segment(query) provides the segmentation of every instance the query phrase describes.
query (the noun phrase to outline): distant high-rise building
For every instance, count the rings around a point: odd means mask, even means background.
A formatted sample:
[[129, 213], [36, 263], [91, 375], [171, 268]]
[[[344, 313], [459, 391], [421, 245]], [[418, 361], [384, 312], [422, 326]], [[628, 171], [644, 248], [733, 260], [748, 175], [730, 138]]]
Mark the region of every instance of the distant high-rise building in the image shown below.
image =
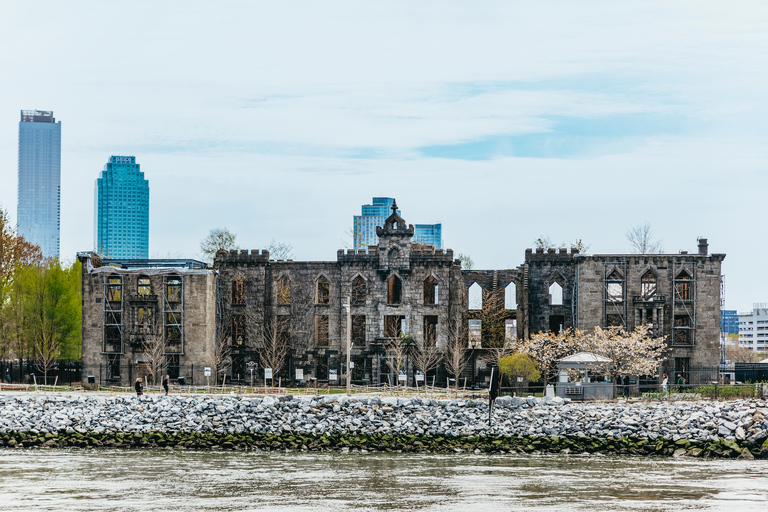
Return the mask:
[[739, 314], [739, 345], [758, 352], [768, 352], [768, 303], [755, 303], [751, 312]]
[[56, 122], [52, 111], [22, 110], [19, 124], [17, 213], [18, 231], [27, 241], [40, 246], [44, 257], [57, 257], [60, 253], [60, 200], [61, 166], [61, 122]]
[[111, 156], [95, 183], [94, 234], [95, 248], [99, 253], [110, 258], [123, 259], [147, 259], [149, 254], [149, 185], [134, 156]]
[[739, 316], [737, 310], [721, 310], [721, 332], [725, 335], [739, 335]]
[[[376, 235], [376, 226], [383, 226], [386, 219], [392, 213], [391, 208], [396, 199], [387, 197], [373, 197], [372, 204], [362, 205], [362, 215], [354, 215], [353, 220], [353, 243], [355, 249], [363, 249], [372, 245], [377, 245], [379, 241]], [[437, 249], [442, 249], [441, 224], [418, 224], [414, 226], [415, 231], [412, 242], [432, 245]], [[396, 213], [400, 216], [400, 209]]]

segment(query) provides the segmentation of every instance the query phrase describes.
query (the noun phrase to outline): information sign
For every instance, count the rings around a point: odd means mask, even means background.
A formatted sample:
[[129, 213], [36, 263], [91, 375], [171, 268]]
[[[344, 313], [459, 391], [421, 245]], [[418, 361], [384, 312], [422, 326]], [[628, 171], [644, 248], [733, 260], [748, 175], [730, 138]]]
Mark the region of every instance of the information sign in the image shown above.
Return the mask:
[[329, 376], [329, 381], [334, 381], [338, 380], [338, 377], [337, 370], [329, 370], [328, 374]]
[[416, 372], [416, 381], [419, 382], [423, 382], [424, 380], [424, 375], [422, 371], [418, 370]]
[[405, 371], [401, 370], [399, 373], [398, 380], [401, 381], [405, 381], [407, 380], [407, 376]]
[[297, 369], [295, 370], [296, 380], [303, 380], [304, 378], [303, 369]]
[[265, 368], [264, 371], [264, 376], [265, 380], [268, 379], [272, 379], [273, 377], [272, 372], [272, 368]]
[[204, 376], [206, 377], [210, 377], [212, 373], [211, 371], [211, 367], [204, 367]]

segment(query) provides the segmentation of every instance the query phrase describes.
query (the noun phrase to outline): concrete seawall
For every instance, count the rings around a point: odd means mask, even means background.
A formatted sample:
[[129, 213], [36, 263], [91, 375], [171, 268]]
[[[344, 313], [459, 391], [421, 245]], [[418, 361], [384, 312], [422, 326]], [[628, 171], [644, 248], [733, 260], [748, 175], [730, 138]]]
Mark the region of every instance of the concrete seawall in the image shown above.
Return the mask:
[[440, 400], [342, 396], [265, 398], [174, 396], [99, 396], [83, 394], [63, 395], [8, 395], [0, 396], [0, 445], [11, 446], [161, 446], [278, 449], [389, 451], [488, 451], [609, 452], [613, 453], [768, 458], [768, 404], [763, 400], [648, 402], [569, 403], [561, 400], [504, 397], [497, 400], [492, 425], [488, 420], [488, 403], [481, 400]]

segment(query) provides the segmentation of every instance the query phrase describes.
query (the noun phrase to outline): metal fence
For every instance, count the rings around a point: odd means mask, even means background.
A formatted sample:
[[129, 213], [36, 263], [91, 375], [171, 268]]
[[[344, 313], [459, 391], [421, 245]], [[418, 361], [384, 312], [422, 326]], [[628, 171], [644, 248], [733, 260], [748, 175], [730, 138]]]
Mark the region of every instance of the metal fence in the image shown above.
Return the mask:
[[11, 383], [18, 384], [27, 384], [52, 385], [55, 383], [58, 385], [71, 385], [81, 382], [82, 363], [79, 361], [60, 361], [56, 362], [55, 366], [47, 372], [47, 380], [44, 372], [35, 364], [34, 360], [5, 360], [0, 362], [0, 375], [4, 384], [10, 378]]

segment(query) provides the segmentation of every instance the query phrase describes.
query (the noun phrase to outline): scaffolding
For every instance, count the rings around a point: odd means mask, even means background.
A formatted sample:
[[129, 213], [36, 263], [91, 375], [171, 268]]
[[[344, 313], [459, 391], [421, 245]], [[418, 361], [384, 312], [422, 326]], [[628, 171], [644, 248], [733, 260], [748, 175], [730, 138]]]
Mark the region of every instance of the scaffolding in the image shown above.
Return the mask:
[[102, 311], [103, 316], [102, 327], [102, 340], [103, 344], [102, 349], [102, 354], [115, 355], [122, 355], [124, 352], [123, 346], [124, 338], [123, 334], [124, 298], [122, 277], [112, 274], [108, 274], [103, 276]]
[[[627, 288], [626, 284], [627, 268], [627, 260], [603, 262], [603, 314], [602, 323], [603, 327], [621, 327], [627, 330]], [[619, 321], [618, 324], [613, 320], [612, 316], [618, 316]]]
[[184, 308], [183, 275], [163, 275], [163, 341], [166, 355], [184, 355]]
[[688, 263], [673, 259], [672, 274], [673, 279], [672, 294], [672, 346], [693, 346], [695, 342], [696, 310], [696, 263]]

